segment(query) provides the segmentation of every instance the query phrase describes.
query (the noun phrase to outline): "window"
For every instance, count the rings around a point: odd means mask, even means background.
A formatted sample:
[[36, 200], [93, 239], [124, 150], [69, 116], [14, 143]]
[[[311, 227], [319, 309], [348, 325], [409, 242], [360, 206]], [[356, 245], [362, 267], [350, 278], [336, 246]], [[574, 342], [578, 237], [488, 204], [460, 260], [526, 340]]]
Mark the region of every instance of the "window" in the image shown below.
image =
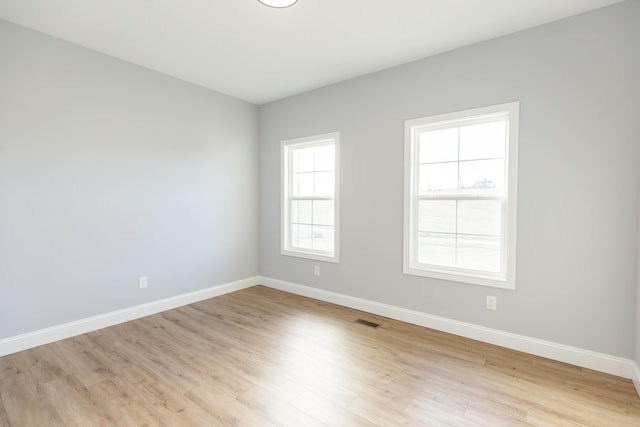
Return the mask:
[[515, 227], [518, 102], [406, 121], [405, 126], [405, 200], [404, 273], [510, 289], [515, 288]]
[[333, 133], [317, 136], [286, 141], [282, 141], [282, 220], [281, 254], [334, 262], [338, 262], [338, 157], [339, 133]]

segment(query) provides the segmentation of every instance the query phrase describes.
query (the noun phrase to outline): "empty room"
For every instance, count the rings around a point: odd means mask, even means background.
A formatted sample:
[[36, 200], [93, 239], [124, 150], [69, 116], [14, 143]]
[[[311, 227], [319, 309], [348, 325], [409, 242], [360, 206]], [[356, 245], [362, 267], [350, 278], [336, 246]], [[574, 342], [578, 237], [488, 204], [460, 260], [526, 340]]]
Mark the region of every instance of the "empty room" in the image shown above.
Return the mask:
[[640, 426], [640, 0], [398, 0], [190, 0], [186, 1], [0, 0], [0, 427], [81, 426]]

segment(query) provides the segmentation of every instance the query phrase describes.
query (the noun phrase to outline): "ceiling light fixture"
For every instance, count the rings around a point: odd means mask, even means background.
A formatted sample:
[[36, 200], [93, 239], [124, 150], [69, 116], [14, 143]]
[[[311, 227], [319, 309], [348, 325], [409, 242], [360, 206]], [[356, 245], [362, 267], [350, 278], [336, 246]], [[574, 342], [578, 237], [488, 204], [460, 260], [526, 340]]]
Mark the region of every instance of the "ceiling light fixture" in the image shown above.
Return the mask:
[[261, 3], [270, 7], [277, 8], [285, 8], [291, 6], [297, 2], [297, 0], [257, 0]]

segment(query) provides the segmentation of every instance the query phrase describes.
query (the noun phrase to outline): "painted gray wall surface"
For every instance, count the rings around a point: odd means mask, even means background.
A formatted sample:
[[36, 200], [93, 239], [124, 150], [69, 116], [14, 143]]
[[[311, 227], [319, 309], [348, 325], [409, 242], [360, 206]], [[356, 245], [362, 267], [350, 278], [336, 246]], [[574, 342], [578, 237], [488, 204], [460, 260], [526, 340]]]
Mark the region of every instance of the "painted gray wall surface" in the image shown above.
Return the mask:
[[[636, 364], [640, 367], [640, 227], [639, 225], [638, 244], [638, 274], [637, 278], [636, 301], [636, 313], [635, 336], [635, 360]], [[638, 222], [640, 225], [640, 193], [638, 196]], [[640, 158], [639, 163], [640, 165]]]
[[[258, 273], [257, 244], [257, 106], [240, 101], [0, 20], [0, 339], [7, 337], [253, 276]], [[137, 277], [143, 275], [149, 276], [149, 289], [138, 290]]]
[[[635, 361], [638, 366], [640, 366], [640, 251], [638, 254], [638, 273], [636, 295], [636, 312], [635, 335]], [[639, 238], [638, 244], [640, 249], [640, 233]], [[640, 222], [640, 215], [639, 217], [639, 224]]]
[[[265, 105], [260, 107], [260, 179], [261, 211], [260, 270], [263, 275], [484, 326], [627, 358], [634, 358], [637, 273], [640, 86], [640, 2], [631, 1], [341, 83]], [[517, 289], [512, 291], [411, 276], [402, 274], [403, 202], [403, 124], [408, 119], [502, 103], [520, 100], [520, 139], [518, 205]], [[336, 131], [341, 132], [341, 263], [322, 263], [279, 255], [280, 192], [279, 145], [281, 140]], [[497, 295], [498, 311], [485, 310], [485, 296]], [[313, 277], [313, 265], [321, 265], [321, 277]]]

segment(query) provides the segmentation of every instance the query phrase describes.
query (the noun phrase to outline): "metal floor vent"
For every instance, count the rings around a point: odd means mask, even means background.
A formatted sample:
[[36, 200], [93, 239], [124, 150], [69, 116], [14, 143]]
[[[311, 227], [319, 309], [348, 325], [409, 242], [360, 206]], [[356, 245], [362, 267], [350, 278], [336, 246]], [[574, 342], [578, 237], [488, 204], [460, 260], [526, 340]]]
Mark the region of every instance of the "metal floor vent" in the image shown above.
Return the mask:
[[358, 319], [354, 322], [363, 325], [374, 328], [378, 328], [380, 325], [377, 323], [376, 323], [362, 319]]

